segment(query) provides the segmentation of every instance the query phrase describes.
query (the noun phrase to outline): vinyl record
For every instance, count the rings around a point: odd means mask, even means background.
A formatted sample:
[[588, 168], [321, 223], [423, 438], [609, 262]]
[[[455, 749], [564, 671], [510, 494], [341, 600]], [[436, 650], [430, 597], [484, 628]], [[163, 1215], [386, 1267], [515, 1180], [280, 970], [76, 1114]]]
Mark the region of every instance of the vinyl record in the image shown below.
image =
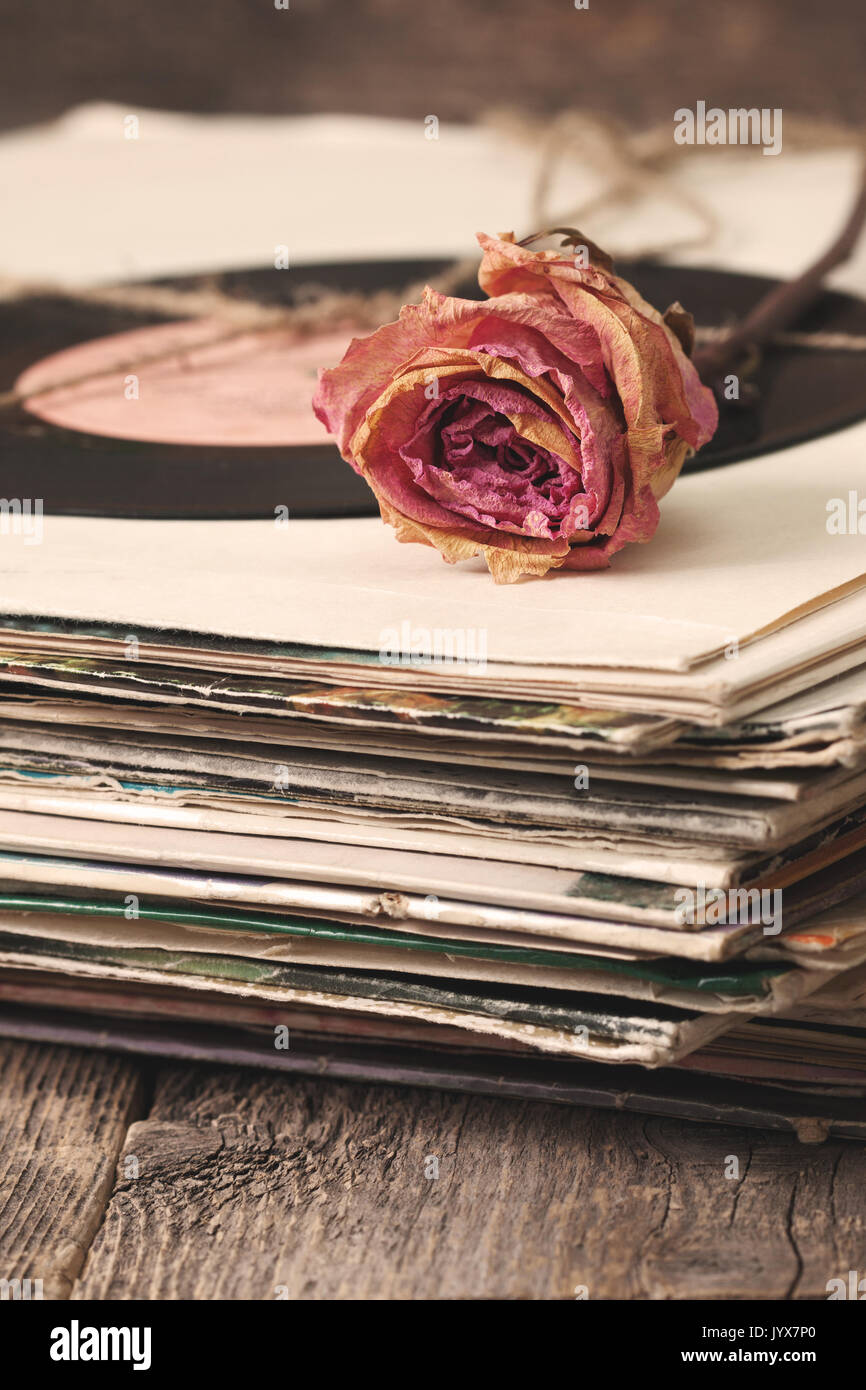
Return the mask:
[[[0, 304], [0, 391], [27, 390], [26, 402], [0, 412], [0, 462], [5, 496], [42, 498], [45, 513], [145, 517], [262, 517], [284, 505], [294, 517], [358, 516], [378, 513], [371, 492], [344, 462], [309, 408], [318, 366], [335, 365], [352, 334], [327, 332], [287, 342], [285, 336], [244, 335], [207, 349], [190, 349], [202, 324], [176, 324], [160, 313], [116, 308], [48, 295]], [[722, 403], [718, 435], [687, 465], [690, 471], [726, 464], [835, 430], [866, 416], [866, 356], [857, 351], [769, 347], [749, 382], [748, 399]], [[210, 288], [265, 304], [293, 304], [313, 285], [339, 291], [398, 290], [442, 272], [447, 261], [395, 260], [306, 266], [293, 271], [258, 269], [153, 282], [183, 290]], [[721, 327], [742, 316], [775, 282], [719, 271], [636, 263], [617, 267], [651, 303], [662, 309], [678, 298], [701, 325]], [[866, 335], [866, 301], [828, 291], [797, 326], [799, 331]], [[80, 379], [81, 384], [39, 395], [48, 383]], [[466, 297], [483, 297], [471, 280], [460, 291]]]

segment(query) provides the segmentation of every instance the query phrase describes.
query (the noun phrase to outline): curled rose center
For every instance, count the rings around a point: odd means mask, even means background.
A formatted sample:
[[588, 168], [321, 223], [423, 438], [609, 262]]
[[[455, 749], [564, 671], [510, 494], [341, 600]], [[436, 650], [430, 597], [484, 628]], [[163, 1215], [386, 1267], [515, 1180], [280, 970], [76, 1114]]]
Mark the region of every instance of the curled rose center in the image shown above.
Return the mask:
[[522, 433], [515, 423], [517, 418], [530, 433], [562, 440], [562, 449], [579, 458], [580, 441], [546, 406], [521, 388], [488, 382], [464, 382], [441, 393], [421, 412], [414, 435], [400, 449], [400, 455], [411, 470], [415, 483], [448, 509], [480, 524], [531, 536], [553, 538], [586, 529], [594, 516], [596, 499], [585, 495], [581, 471], [552, 449]]

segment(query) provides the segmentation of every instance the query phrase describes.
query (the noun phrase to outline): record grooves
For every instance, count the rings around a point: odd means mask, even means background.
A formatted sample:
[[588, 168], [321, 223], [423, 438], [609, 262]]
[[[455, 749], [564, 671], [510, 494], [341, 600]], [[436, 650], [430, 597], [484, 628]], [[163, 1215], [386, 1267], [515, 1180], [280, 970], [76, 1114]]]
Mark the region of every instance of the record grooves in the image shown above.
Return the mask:
[[[340, 517], [378, 514], [373, 497], [331, 443], [166, 443], [63, 428], [19, 406], [0, 415], [0, 463], [5, 497], [42, 498], [45, 513], [170, 518], [273, 517], [276, 505], [286, 505], [294, 517]], [[753, 378], [756, 400], [723, 403], [718, 434], [687, 468], [691, 471], [731, 463], [844, 427], [866, 416], [866, 365], [863, 352], [793, 348], [769, 348]], [[0, 304], [0, 391], [12, 390], [21, 374], [52, 355], [98, 339], [167, 322], [163, 315], [46, 296]], [[396, 289], [439, 274], [447, 262], [398, 260], [309, 266], [290, 272], [260, 269], [155, 281], [185, 290], [209, 287], [264, 303], [286, 302], [312, 284], [339, 291]], [[660, 310], [678, 298], [690, 309], [699, 325], [721, 326], [743, 315], [773, 284], [769, 280], [719, 271], [637, 263], [618, 267]], [[866, 301], [828, 291], [797, 326], [799, 331], [866, 334]], [[476, 285], [467, 283], [464, 297], [481, 298]], [[249, 412], [256, 410], [255, 389], [249, 392]]]

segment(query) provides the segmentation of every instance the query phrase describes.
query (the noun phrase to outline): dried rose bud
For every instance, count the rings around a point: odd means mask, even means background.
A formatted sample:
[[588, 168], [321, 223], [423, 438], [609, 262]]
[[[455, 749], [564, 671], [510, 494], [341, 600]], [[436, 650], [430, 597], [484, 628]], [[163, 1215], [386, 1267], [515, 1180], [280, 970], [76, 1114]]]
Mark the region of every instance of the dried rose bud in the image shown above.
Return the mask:
[[716, 405], [683, 350], [687, 317], [678, 306], [667, 322], [626, 281], [614, 275], [609, 260], [589, 243], [589, 264], [563, 250], [534, 252], [508, 238], [481, 237], [480, 286], [492, 297], [482, 302], [459, 300], [427, 290], [422, 304], [404, 307], [398, 321], [352, 343], [338, 368], [322, 372], [314, 403], [316, 414], [337, 438], [343, 456], [375, 492], [383, 519], [395, 527], [398, 539], [433, 545], [451, 562], [482, 554], [497, 583], [558, 568], [590, 570], [608, 567], [611, 555], [630, 542], [650, 540], [659, 522], [658, 501], [674, 482], [687, 456], [711, 438], [717, 423]]

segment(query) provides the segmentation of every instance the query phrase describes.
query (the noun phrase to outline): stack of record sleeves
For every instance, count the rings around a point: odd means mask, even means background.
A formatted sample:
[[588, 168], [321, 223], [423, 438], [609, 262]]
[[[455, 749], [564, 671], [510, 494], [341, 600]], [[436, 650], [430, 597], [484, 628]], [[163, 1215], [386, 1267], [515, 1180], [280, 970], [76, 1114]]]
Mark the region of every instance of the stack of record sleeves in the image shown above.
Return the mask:
[[399, 546], [378, 519], [182, 521], [40, 516], [40, 536], [8, 526], [0, 544], [0, 1032], [276, 1068], [598, 1104], [866, 1138], [866, 555], [861, 535], [829, 533], [813, 480], [830, 499], [847, 497], [862, 477], [863, 426], [785, 451], [684, 478], [671, 493], [653, 547], [631, 547], [610, 571], [495, 588], [479, 561], [449, 567], [424, 547]]

